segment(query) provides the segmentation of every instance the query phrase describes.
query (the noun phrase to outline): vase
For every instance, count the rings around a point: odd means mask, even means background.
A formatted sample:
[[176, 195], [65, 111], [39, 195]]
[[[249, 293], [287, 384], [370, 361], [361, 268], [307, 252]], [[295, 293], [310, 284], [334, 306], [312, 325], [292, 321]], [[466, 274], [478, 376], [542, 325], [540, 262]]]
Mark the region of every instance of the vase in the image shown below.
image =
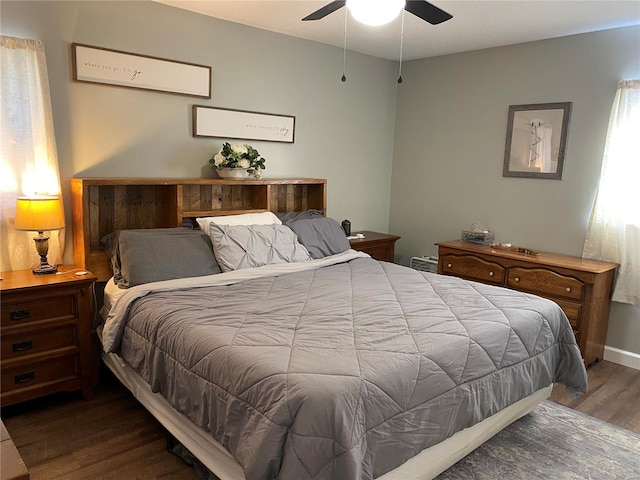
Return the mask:
[[246, 168], [218, 168], [216, 170], [219, 176], [224, 179], [241, 180], [246, 179], [250, 177], [250, 173], [248, 173]]

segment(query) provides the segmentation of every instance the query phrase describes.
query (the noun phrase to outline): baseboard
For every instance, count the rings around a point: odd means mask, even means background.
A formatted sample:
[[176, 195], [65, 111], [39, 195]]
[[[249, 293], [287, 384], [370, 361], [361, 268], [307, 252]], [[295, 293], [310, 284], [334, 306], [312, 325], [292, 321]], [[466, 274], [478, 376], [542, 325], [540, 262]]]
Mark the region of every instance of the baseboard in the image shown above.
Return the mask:
[[640, 354], [619, 349], [613, 347], [605, 346], [604, 351], [603, 360], [609, 361], [615, 363], [635, 369], [640, 370]]

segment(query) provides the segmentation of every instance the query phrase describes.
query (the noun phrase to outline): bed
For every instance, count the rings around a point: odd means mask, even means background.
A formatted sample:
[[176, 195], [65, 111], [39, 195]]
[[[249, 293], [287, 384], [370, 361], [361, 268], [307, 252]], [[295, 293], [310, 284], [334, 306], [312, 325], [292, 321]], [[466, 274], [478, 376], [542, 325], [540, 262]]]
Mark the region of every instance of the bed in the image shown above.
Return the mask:
[[530, 411], [549, 395], [553, 382], [564, 383], [572, 394], [586, 390], [586, 372], [568, 320], [556, 303], [532, 295], [415, 270], [371, 259], [368, 255], [350, 250], [337, 222], [311, 209], [275, 217], [284, 221], [249, 223], [235, 215], [199, 217], [197, 231], [178, 228], [122, 229], [106, 234], [113, 275], [106, 284], [101, 335], [103, 360], [137, 399], [214, 474], [223, 479], [427, 479], [436, 476], [505, 426]]

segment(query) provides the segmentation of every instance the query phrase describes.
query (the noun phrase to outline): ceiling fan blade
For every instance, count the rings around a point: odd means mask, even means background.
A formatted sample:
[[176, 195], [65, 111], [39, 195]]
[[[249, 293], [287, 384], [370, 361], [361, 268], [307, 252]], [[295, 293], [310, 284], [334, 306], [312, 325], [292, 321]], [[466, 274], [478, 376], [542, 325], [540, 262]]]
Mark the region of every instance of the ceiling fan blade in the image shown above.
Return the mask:
[[453, 16], [428, 2], [424, 0], [408, 0], [405, 6], [405, 10], [434, 25], [436, 25], [451, 19]]
[[346, 2], [345, 0], [339, 0], [337, 1], [333, 1], [318, 10], [303, 18], [302, 21], [308, 21], [317, 20], [321, 19], [337, 10], [342, 7], [345, 6]]

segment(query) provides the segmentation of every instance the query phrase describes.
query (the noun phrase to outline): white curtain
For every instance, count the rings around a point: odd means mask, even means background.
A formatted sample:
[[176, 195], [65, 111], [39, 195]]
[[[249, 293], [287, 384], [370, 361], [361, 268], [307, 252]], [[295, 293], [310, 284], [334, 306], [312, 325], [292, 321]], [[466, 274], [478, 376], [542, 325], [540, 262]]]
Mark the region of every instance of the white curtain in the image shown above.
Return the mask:
[[[0, 255], [1, 271], [23, 269], [39, 264], [39, 259], [33, 239], [35, 233], [15, 230], [12, 225], [15, 214], [16, 197], [23, 195], [43, 194], [60, 195], [60, 184], [44, 46], [41, 41], [4, 36], [0, 36], [0, 86], [1, 108], [0, 139]], [[61, 263], [64, 246], [64, 230], [48, 232], [50, 236], [48, 260], [53, 265]]]
[[616, 301], [640, 306], [640, 112], [640, 80], [630, 80], [619, 82], [611, 113], [604, 155], [600, 182], [589, 225], [583, 253], [584, 257], [620, 263], [620, 265], [612, 299]]

